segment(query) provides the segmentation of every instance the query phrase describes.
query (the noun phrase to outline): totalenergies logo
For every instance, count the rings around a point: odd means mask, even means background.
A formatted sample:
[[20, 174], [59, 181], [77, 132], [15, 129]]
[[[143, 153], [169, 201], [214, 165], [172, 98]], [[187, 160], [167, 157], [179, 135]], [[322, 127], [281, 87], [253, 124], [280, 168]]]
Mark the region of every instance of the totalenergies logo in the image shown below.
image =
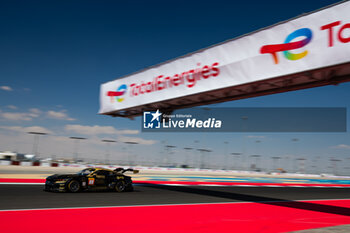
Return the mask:
[[107, 97], [108, 95], [111, 99], [111, 101], [113, 104], [115, 99], [118, 102], [122, 102], [125, 98], [120, 97], [122, 96], [126, 93], [127, 89], [127, 85], [126, 84], [122, 84], [121, 87], [120, 85], [116, 91], [108, 91], [107, 93]]
[[[129, 96], [134, 97], [177, 87], [194, 88], [197, 84], [197, 83], [207, 79], [212, 79], [219, 76], [220, 72], [219, 63], [215, 62], [209, 65], [203, 65], [200, 63], [196, 63], [197, 67], [190, 70], [184, 72], [180, 72], [169, 76], [165, 75], [159, 75], [155, 77], [151, 80], [146, 81], [144, 80], [140, 80], [136, 83], [131, 83], [129, 86]], [[122, 84], [116, 91], [109, 91], [105, 94], [111, 98], [111, 103], [114, 103], [115, 99], [118, 102], [122, 102], [125, 98], [121, 98], [127, 91], [128, 86], [126, 84]]]
[[[263, 54], [270, 53], [273, 57], [275, 64], [279, 63], [277, 52], [283, 52], [284, 56], [289, 60], [298, 60], [304, 57], [308, 54], [308, 51], [306, 50], [300, 53], [292, 53], [288, 50], [292, 50], [301, 48], [308, 44], [311, 41], [312, 37], [312, 31], [308, 28], [301, 28], [303, 29], [299, 29], [288, 35], [283, 44], [279, 44], [265, 45], [261, 48], [260, 53]], [[306, 37], [303, 39], [298, 41], [292, 42], [295, 38], [299, 38], [297, 37]]]

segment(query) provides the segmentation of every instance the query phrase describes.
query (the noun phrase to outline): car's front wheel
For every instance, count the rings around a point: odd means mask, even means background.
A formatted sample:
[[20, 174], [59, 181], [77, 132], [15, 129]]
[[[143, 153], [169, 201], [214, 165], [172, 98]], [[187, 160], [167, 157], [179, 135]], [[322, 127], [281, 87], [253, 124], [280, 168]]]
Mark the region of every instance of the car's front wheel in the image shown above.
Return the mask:
[[115, 190], [118, 192], [122, 192], [125, 191], [125, 186], [126, 188], [125, 183], [124, 181], [118, 181], [115, 186]]
[[73, 180], [68, 183], [68, 187], [67, 187], [70, 192], [75, 193], [80, 191], [80, 185], [78, 181], [74, 180]]

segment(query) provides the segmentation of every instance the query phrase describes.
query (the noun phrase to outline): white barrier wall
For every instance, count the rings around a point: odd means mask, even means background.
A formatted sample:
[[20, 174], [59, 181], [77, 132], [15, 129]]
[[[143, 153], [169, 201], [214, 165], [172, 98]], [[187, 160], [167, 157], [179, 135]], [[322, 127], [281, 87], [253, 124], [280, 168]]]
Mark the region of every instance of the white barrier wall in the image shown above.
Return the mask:
[[11, 161], [0, 160], [0, 165], [11, 165]]

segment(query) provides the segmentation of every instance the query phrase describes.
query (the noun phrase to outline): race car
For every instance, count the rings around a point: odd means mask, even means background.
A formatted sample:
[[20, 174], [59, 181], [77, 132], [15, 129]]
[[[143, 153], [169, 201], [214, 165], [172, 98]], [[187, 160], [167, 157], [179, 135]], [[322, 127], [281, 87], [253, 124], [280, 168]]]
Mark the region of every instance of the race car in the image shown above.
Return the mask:
[[129, 171], [135, 174], [140, 171], [129, 168], [127, 169], [121, 168], [117, 168], [113, 170], [102, 168], [87, 168], [82, 170], [75, 174], [55, 174], [50, 176], [46, 178], [46, 181], [44, 191], [63, 192], [70, 192], [75, 193], [80, 191], [97, 190], [113, 190], [119, 192], [129, 191], [133, 191], [133, 186], [131, 177], [123, 174]]

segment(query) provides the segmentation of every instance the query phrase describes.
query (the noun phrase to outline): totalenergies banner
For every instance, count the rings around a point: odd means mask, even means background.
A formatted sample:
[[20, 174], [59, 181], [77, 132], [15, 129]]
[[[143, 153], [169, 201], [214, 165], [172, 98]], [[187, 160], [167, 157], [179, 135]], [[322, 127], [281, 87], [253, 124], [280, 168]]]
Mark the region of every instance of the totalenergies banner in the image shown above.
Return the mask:
[[105, 114], [133, 107], [215, 90], [273, 78], [309, 70], [350, 62], [350, 2], [346, 2], [324, 9], [266, 29], [188, 55], [125, 77], [101, 85], [100, 100], [101, 104], [100, 113]]

